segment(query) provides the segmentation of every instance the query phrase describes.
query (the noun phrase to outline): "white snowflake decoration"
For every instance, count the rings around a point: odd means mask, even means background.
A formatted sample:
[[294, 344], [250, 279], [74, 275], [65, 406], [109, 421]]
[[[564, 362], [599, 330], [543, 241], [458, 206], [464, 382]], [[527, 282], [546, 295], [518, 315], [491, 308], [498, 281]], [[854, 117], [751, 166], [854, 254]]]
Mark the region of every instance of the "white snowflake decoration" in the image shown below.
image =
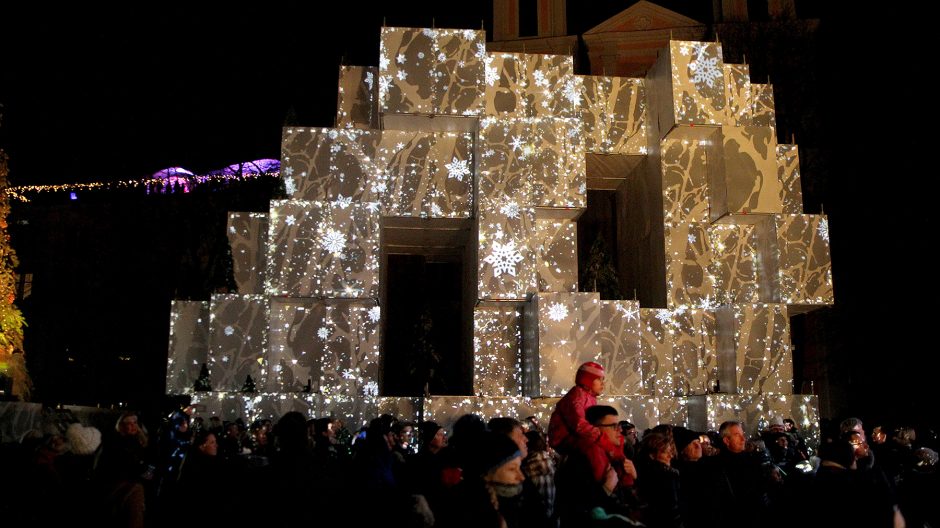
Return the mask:
[[366, 74], [364, 82], [366, 83], [370, 92], [373, 88], [373, 75], [371, 71], [367, 71]]
[[695, 244], [697, 241], [695, 234], [690, 233], [687, 238], [688, 238], [689, 245], [690, 244]]
[[404, 64], [406, 63], [406, 59], [405, 55], [400, 53], [401, 54], [398, 54], [396, 58], [396, 62], [399, 64]]
[[616, 307], [617, 310], [623, 313], [623, 317], [628, 321], [632, 321], [638, 319], [639, 314], [639, 310], [635, 307], [631, 305], [629, 308], [622, 306], [624, 305], [617, 304]]
[[533, 78], [534, 76], [536, 86], [543, 87], [548, 87], [548, 81], [545, 77], [543, 72], [540, 70], [535, 70], [533, 73]]
[[524, 259], [515, 246], [515, 241], [510, 241], [504, 245], [499, 242], [493, 242], [492, 246], [493, 248], [491, 254], [482, 260], [493, 266], [494, 277], [499, 277], [503, 272], [516, 277], [516, 264]]
[[296, 219], [294, 215], [288, 215], [285, 220], [285, 223], [290, 226], [294, 225], [296, 221]]
[[363, 391], [366, 396], [378, 396], [378, 384], [374, 381], [370, 381], [363, 385]]
[[501, 206], [500, 212], [508, 218], [518, 219], [520, 214], [520, 208], [519, 204], [513, 201], [510, 201]]
[[285, 184], [285, 192], [289, 195], [293, 195], [297, 190], [295, 182], [292, 178], [288, 178], [284, 180]]
[[570, 101], [572, 105], [576, 107], [580, 106], [581, 98], [580, 87], [576, 81], [577, 80], [571, 80], [566, 83], [563, 92], [564, 97]]
[[231, 326], [226, 326], [224, 329], [224, 334], [227, 336], [232, 336], [234, 333], [234, 328]]
[[352, 201], [352, 197], [344, 197], [340, 194], [337, 198], [333, 203], [333, 206], [341, 209], [345, 209], [350, 206]]
[[486, 56], [486, 49], [485, 45], [481, 43], [477, 43], [476, 48], [477, 46], [477, 49], [475, 55], [478, 59], [484, 59]]
[[387, 70], [390, 64], [390, 61], [384, 54], [380, 56], [380, 70]]
[[320, 327], [317, 332], [318, 337], [322, 340], [326, 340], [329, 337], [330, 333], [329, 329], [326, 327]]
[[235, 227], [236, 226], [229, 226], [229, 233], [234, 234], [238, 233]]
[[357, 376], [356, 375], [351, 369], [347, 369], [343, 371], [341, 375], [343, 379], [350, 380], [355, 380]]
[[524, 146], [524, 142], [520, 136], [513, 136], [510, 145], [513, 149], [514, 150], [522, 150]]
[[443, 212], [440, 206], [436, 203], [432, 203], [431, 206], [431, 214], [436, 217], [438, 217], [443, 216]]
[[490, 86], [494, 86], [500, 77], [498, 71], [495, 67], [491, 67], [487, 65], [485, 68], [485, 80], [486, 84]]
[[376, 306], [371, 308], [368, 312], [368, 316], [371, 322], [375, 323], [379, 321], [380, 317], [380, 307]]
[[448, 170], [448, 178], [455, 179], [459, 181], [463, 181], [463, 177], [471, 174], [471, 170], [469, 166], [469, 160], [460, 160], [454, 157], [451, 163], [444, 165]]
[[[378, 202], [367, 202], [365, 206], [366, 206], [367, 211], [371, 212], [369, 213], [374, 213], [378, 212], [381, 204]], [[384, 189], [384, 183], [383, 185], [383, 191]]]
[[714, 81], [723, 77], [723, 72], [717, 67], [718, 57], [706, 58], [705, 54], [706, 49], [703, 47], [699, 49], [695, 60], [689, 64], [689, 68], [694, 74], [691, 80], [698, 88], [703, 83], [710, 88], [714, 87]]
[[334, 229], [328, 229], [321, 239], [321, 243], [324, 249], [336, 256], [342, 256], [342, 252], [346, 244], [346, 238], [342, 233]]
[[668, 310], [658, 310], [655, 316], [663, 325], [667, 325], [673, 323], [672, 317], [672, 313]]
[[829, 234], [828, 219], [824, 218], [819, 221], [817, 230], [819, 235], [824, 241], [829, 242]]
[[568, 309], [565, 305], [558, 303], [554, 303], [549, 306], [548, 313], [549, 318], [554, 321], [559, 322], [565, 319], [568, 315]]
[[406, 80], [407, 76], [407, 72], [404, 70], [400, 70], [397, 72], [397, 76], [398, 80], [402, 81]]
[[286, 176], [291, 176], [293, 173], [293, 167], [289, 166], [287, 167], [285, 167], [284, 172]]

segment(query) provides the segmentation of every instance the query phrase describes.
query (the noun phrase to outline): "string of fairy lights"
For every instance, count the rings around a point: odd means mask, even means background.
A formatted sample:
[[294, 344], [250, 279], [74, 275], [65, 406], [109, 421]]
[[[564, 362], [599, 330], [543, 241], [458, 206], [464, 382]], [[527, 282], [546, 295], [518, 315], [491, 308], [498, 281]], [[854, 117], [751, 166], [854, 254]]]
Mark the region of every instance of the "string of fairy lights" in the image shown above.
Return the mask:
[[220, 183], [253, 180], [263, 178], [280, 178], [280, 171], [269, 171], [256, 173], [201, 175], [177, 175], [169, 177], [150, 177], [135, 179], [78, 183], [31, 185], [23, 185], [8, 187], [2, 191], [12, 199], [25, 203], [30, 202], [30, 194], [110, 190], [124, 190], [140, 188], [169, 188], [175, 184], [184, 185], [197, 185], [209, 183]]

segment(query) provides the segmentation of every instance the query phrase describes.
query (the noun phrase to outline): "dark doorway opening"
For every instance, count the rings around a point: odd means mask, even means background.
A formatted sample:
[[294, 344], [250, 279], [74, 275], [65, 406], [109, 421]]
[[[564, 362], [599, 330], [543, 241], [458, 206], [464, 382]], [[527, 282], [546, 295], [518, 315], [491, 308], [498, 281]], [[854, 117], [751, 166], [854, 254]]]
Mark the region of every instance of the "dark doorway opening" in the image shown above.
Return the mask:
[[389, 395], [402, 396], [423, 395], [426, 391], [432, 394], [452, 394], [462, 385], [458, 374], [464, 369], [461, 359], [461, 336], [462, 262], [435, 261], [424, 255], [393, 255], [388, 256], [387, 310], [387, 322], [384, 351], [384, 392]]
[[473, 309], [476, 298], [475, 246], [470, 245], [470, 219], [430, 219], [385, 217], [382, 228], [382, 292], [383, 336], [381, 368], [381, 394], [389, 396], [456, 395], [471, 393], [473, 373], [472, 337], [473, 327]]
[[584, 292], [599, 292], [602, 299], [615, 300], [633, 297], [632, 287], [625, 282], [622, 272], [621, 253], [625, 250], [618, 241], [618, 198], [615, 190], [596, 190], [588, 189], [587, 194], [587, 208], [578, 220], [577, 229], [579, 283], [578, 290]]

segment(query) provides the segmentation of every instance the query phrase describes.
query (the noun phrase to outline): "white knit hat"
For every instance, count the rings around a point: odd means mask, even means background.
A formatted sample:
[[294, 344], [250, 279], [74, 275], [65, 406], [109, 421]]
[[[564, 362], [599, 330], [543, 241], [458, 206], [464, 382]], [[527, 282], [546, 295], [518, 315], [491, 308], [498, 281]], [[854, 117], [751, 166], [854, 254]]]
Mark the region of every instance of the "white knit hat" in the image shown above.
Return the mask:
[[88, 455], [92, 454], [97, 450], [101, 443], [101, 432], [96, 428], [92, 426], [85, 427], [78, 423], [74, 423], [68, 426], [66, 433], [66, 437], [70, 444], [72, 452], [77, 455]]

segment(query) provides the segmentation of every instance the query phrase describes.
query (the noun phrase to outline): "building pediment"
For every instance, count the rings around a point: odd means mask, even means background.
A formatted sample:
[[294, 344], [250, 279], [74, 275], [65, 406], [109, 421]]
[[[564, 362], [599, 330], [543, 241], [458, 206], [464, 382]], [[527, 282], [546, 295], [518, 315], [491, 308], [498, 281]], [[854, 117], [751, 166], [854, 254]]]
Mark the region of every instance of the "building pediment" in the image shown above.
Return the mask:
[[664, 29], [703, 25], [702, 23], [673, 11], [648, 1], [642, 0], [634, 5], [587, 31], [584, 35], [588, 35], [615, 32], [627, 32]]

